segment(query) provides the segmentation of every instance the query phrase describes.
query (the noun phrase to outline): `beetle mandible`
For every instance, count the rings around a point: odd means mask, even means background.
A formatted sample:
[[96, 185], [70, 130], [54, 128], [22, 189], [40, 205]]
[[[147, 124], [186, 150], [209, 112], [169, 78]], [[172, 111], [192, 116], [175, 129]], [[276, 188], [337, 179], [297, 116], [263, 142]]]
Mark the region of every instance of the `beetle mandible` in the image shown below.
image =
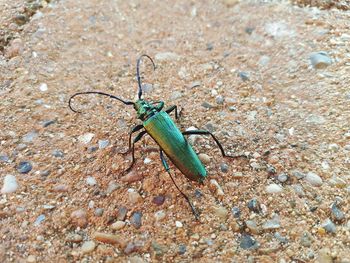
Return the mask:
[[[137, 118], [141, 120], [142, 124], [134, 126], [129, 133], [129, 147], [127, 152], [132, 152], [132, 161], [130, 165], [124, 172], [130, 171], [135, 163], [135, 144], [146, 134], [150, 135], [159, 146], [160, 159], [166, 171], [177, 188], [189, 204], [194, 215], [198, 220], [198, 213], [188, 197], [180, 189], [176, 184], [164, 155], [165, 154], [171, 161], [188, 179], [202, 183], [207, 175], [206, 169], [193, 149], [184, 136], [187, 135], [210, 135], [219, 148], [223, 157], [235, 158], [246, 156], [239, 155], [235, 156], [227, 155], [218, 139], [210, 132], [205, 130], [190, 130], [181, 132], [170, 117], [168, 113], [175, 112], [175, 118], [178, 119], [179, 115], [177, 106], [175, 105], [163, 110], [164, 105], [164, 101], [152, 102], [148, 102], [142, 98], [142, 87], [140, 73], [140, 63], [143, 57], [150, 59], [155, 70], [155, 64], [150, 56], [143, 54], [137, 60], [136, 76], [138, 83], [138, 98], [136, 102], [128, 101], [116, 96], [102, 92], [95, 91], [79, 92], [71, 96], [68, 103], [71, 111], [79, 113], [79, 111], [74, 110], [71, 105], [72, 99], [78, 95], [89, 94], [96, 94], [106, 96], [110, 98], [115, 99], [127, 105], [132, 105], [137, 113]], [[132, 140], [133, 133], [140, 131], [136, 137]]]

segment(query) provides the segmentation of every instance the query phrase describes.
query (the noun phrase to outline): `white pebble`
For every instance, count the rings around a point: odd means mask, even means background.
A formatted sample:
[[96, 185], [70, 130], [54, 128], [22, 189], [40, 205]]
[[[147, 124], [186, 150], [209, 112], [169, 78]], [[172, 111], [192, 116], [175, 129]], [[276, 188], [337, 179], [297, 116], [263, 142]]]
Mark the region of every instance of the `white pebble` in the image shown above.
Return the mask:
[[211, 179], [210, 181], [210, 185], [214, 188], [217, 195], [220, 196], [224, 196], [224, 193], [222, 188], [215, 179]]
[[266, 187], [266, 192], [269, 193], [278, 193], [283, 191], [283, 188], [277, 184], [271, 184], [267, 186]]
[[176, 221], [175, 224], [177, 228], [182, 228], [183, 226], [183, 225], [180, 221]]
[[79, 141], [85, 144], [87, 144], [91, 141], [94, 136], [94, 134], [92, 133], [86, 133], [86, 134], [79, 136], [78, 139]]
[[323, 182], [321, 178], [322, 177], [320, 177], [316, 174], [312, 172], [308, 172], [306, 175], [306, 177], [304, 179], [312, 185], [315, 186], [321, 186]]
[[42, 83], [39, 88], [40, 90], [40, 91], [44, 92], [48, 90], [48, 87], [46, 83]]
[[144, 164], [148, 164], [151, 163], [152, 160], [151, 159], [146, 157], [144, 160]]
[[1, 191], [2, 194], [12, 193], [16, 191], [18, 187], [18, 184], [16, 180], [15, 176], [11, 175], [6, 175], [4, 179], [4, 183], [2, 188]]
[[91, 186], [97, 185], [96, 184], [96, 179], [94, 177], [90, 176], [89, 175], [86, 179], [86, 183]]
[[84, 253], [89, 253], [93, 251], [95, 249], [96, 245], [94, 241], [88, 241], [84, 242], [81, 248], [81, 251]]
[[157, 211], [154, 215], [154, 216], [156, 220], [156, 221], [160, 221], [164, 219], [166, 215], [164, 211], [162, 210]]

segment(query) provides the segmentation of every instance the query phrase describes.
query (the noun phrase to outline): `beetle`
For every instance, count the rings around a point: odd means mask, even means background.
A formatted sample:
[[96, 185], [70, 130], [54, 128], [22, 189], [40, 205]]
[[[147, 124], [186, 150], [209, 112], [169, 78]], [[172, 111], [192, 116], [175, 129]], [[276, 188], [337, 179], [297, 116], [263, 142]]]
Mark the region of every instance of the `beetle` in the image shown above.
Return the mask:
[[[233, 156], [226, 154], [220, 142], [211, 132], [204, 130], [190, 130], [181, 132], [172, 119], [169, 114], [175, 112], [175, 119], [179, 118], [178, 106], [174, 105], [164, 110], [164, 101], [152, 102], [147, 101], [142, 98], [143, 92], [139, 68], [142, 58], [148, 58], [151, 62], [155, 71], [156, 65], [150, 56], [143, 54], [137, 60], [136, 74], [138, 85], [138, 98], [136, 102], [126, 100], [116, 96], [102, 92], [96, 91], [78, 92], [71, 96], [68, 103], [69, 107], [73, 112], [81, 113], [72, 108], [71, 103], [73, 98], [79, 95], [94, 94], [105, 96], [119, 101], [126, 105], [132, 105], [136, 111], [137, 117], [143, 123], [133, 127], [129, 133], [129, 145], [127, 153], [131, 151], [132, 157], [132, 161], [130, 165], [123, 173], [130, 171], [135, 163], [135, 144], [146, 134], [150, 135], [153, 139], [160, 147], [159, 152], [162, 164], [176, 187], [186, 200], [191, 208], [191, 209], [197, 220], [199, 218], [198, 213], [188, 197], [180, 189], [177, 185], [170, 171], [170, 168], [164, 154], [168, 157], [175, 166], [190, 180], [202, 183], [207, 175], [206, 169], [200, 160], [198, 156], [184, 136], [191, 135], [210, 135], [219, 148], [223, 157], [235, 158], [246, 156], [241, 155]], [[133, 133], [139, 132], [136, 136], [132, 139]]]

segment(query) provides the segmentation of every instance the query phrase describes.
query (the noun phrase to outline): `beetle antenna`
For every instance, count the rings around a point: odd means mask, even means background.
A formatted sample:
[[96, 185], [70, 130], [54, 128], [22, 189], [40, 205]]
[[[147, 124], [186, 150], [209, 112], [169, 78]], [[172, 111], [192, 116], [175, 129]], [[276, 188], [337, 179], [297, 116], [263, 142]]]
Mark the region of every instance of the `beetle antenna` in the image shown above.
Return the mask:
[[74, 110], [71, 105], [71, 102], [73, 98], [79, 95], [88, 94], [96, 94], [105, 96], [109, 97], [113, 99], [115, 99], [125, 104], [126, 105], [134, 105], [135, 103], [131, 101], [126, 101], [116, 96], [109, 94], [101, 92], [92, 91], [89, 91], [85, 92], [80, 92], [76, 93], [70, 97], [68, 104], [69, 104], [69, 108], [74, 112], [78, 113], [82, 113], [81, 112]]
[[137, 61], [137, 73], [136, 73], [138, 84], [138, 89], [139, 87], [138, 94], [138, 98], [141, 99], [142, 95], [142, 90], [141, 79], [140, 75], [139, 70], [140, 63], [143, 57], [147, 57], [152, 62], [154, 70], [156, 69], [155, 63], [154, 62], [151, 57], [145, 54], [144, 54], [140, 56]]

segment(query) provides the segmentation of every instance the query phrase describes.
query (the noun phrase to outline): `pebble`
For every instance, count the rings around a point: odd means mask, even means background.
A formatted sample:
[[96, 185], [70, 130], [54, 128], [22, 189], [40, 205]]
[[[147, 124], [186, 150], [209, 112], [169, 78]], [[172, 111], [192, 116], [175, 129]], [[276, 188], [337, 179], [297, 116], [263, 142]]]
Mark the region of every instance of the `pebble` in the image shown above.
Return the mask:
[[38, 135], [38, 133], [34, 131], [32, 131], [26, 134], [22, 137], [22, 141], [25, 143], [29, 143], [34, 141], [34, 139], [36, 139]]
[[250, 231], [250, 232], [254, 234], [258, 234], [259, 230], [257, 225], [255, 221], [251, 220], [247, 220], [246, 222], [245, 220], [245, 223], [247, 227]]
[[210, 162], [210, 158], [207, 154], [201, 153], [198, 155], [199, 159], [204, 163], [202, 164], [209, 164]]
[[126, 207], [122, 206], [118, 208], [117, 220], [122, 221], [123, 221], [127, 218], [126, 217], [128, 210]]
[[[145, 263], [145, 261], [139, 256], [133, 256], [128, 259], [128, 263]], [[109, 263], [115, 262], [116, 261], [113, 261]]]
[[90, 143], [91, 139], [92, 140], [95, 135], [96, 134], [90, 133], [86, 133], [86, 134], [79, 136], [78, 139], [81, 143], [87, 144]]
[[[316, 261], [318, 263], [332, 263], [334, 262], [332, 256], [330, 254], [330, 250], [327, 248], [323, 248], [319, 250], [318, 255]], [[343, 262], [345, 263], [348, 261]]]
[[89, 175], [86, 179], [86, 183], [90, 186], [93, 186], [97, 184], [96, 179], [94, 177], [90, 176]]
[[231, 211], [233, 215], [234, 218], [240, 218], [241, 212], [239, 208], [240, 207], [232, 207]]
[[198, 189], [196, 189], [194, 193], [195, 197], [199, 199], [200, 198], [203, 196], [202, 192]]
[[52, 155], [55, 157], [59, 158], [63, 158], [64, 156], [64, 155], [63, 151], [55, 149], [54, 151], [53, 149]]
[[109, 144], [109, 140], [100, 140], [99, 139], [98, 144], [99, 149], [103, 149], [107, 147]]
[[1, 154], [0, 157], [0, 162], [5, 162], [5, 163], [10, 161], [9, 157], [5, 154]]
[[280, 234], [279, 232], [275, 232], [274, 235], [275, 238], [282, 244], [286, 244], [288, 243], [288, 239]]
[[228, 172], [229, 168], [229, 167], [226, 163], [222, 163], [221, 162], [220, 167], [221, 172], [226, 173]]
[[104, 211], [104, 209], [102, 208], [96, 208], [94, 214], [99, 217], [101, 217], [103, 215]]
[[247, 234], [243, 234], [240, 238], [239, 240], [240, 246], [243, 249], [257, 249], [259, 247], [259, 243], [251, 236]]
[[279, 216], [275, 215], [273, 219], [266, 221], [262, 226], [263, 229], [266, 230], [272, 230], [280, 228], [281, 224], [280, 226], [280, 221]]
[[218, 105], [220, 105], [224, 104], [224, 97], [220, 95], [216, 96], [215, 100]]
[[209, 109], [213, 108], [213, 104], [212, 106], [211, 104], [207, 102], [204, 102], [200, 105], [203, 107]]
[[240, 1], [238, 0], [222, 0], [222, 1], [228, 8], [232, 7], [238, 3]]
[[296, 177], [298, 179], [302, 179], [306, 177], [306, 175], [298, 170], [294, 170], [292, 171], [291, 172], [292, 176]]
[[26, 161], [21, 161], [17, 167], [18, 172], [22, 173], [23, 174], [29, 173], [32, 169], [32, 164], [30, 162]]
[[268, 65], [271, 59], [269, 56], [263, 55], [264, 56], [260, 57], [259, 62], [258, 62], [260, 66], [261, 66], [263, 67]]
[[132, 170], [132, 171], [128, 173], [124, 176], [119, 179], [123, 182], [130, 183], [139, 181], [143, 179], [143, 178], [142, 174], [134, 170]]
[[163, 210], [158, 210], [160, 211], [155, 212], [154, 216], [156, 221], [161, 221], [165, 218], [166, 214]]
[[28, 256], [26, 261], [29, 263], [35, 263], [36, 261], [36, 257], [34, 255], [30, 255]]
[[304, 179], [308, 182], [313, 186], [314, 186], [318, 187], [322, 185], [323, 182], [321, 178], [316, 174], [312, 172], [308, 172], [306, 175], [306, 177]]
[[266, 187], [266, 192], [269, 193], [279, 193], [283, 191], [283, 188], [277, 184], [271, 184], [267, 186]]
[[39, 87], [40, 91], [45, 92], [48, 90], [48, 87], [46, 83], [42, 83], [42, 85], [41, 83]]
[[238, 72], [238, 76], [244, 81], [248, 81], [250, 78], [250, 74], [246, 72]]
[[213, 189], [216, 194], [216, 195], [220, 196], [224, 196], [225, 195], [222, 188], [215, 179], [211, 179], [210, 182], [210, 186], [208, 186], [212, 189]]
[[258, 201], [256, 200], [258, 199], [253, 198], [255, 199], [252, 199], [248, 202], [247, 207], [248, 207], [250, 211], [252, 211], [256, 213], [260, 213], [261, 211], [260, 205]]
[[69, 187], [68, 186], [63, 184], [58, 184], [60, 185], [56, 185], [53, 187], [53, 191], [56, 192], [67, 192], [69, 191]]
[[344, 212], [341, 211], [338, 207], [336, 203], [333, 203], [331, 206], [332, 218], [333, 216], [334, 220], [340, 222], [344, 220], [345, 219], [345, 215]]
[[315, 52], [311, 53], [309, 58], [312, 66], [316, 69], [323, 69], [330, 65], [331, 65], [332, 62], [330, 58], [326, 52], [322, 51], [318, 52]]
[[286, 182], [288, 179], [288, 174], [284, 173], [282, 173], [277, 176], [277, 180], [282, 183]]
[[229, 212], [225, 207], [221, 206], [212, 206], [212, 210], [214, 214], [218, 217], [223, 220], [227, 220], [226, 219], [228, 216]]
[[180, 59], [180, 56], [178, 54], [171, 52], [160, 52], [162, 53], [157, 53], [155, 56], [155, 60], [164, 61], [170, 60], [168, 61], [176, 60]]
[[142, 248], [143, 247], [143, 243], [141, 242], [129, 242], [124, 250], [124, 253], [127, 255], [132, 254], [130, 253], [136, 252]]
[[91, 153], [96, 152], [98, 149], [98, 147], [93, 145], [91, 147], [90, 145], [87, 149], [88, 152]]
[[159, 196], [154, 197], [152, 201], [153, 203], [159, 206], [163, 204], [165, 200], [165, 196], [161, 195], [157, 195]]
[[183, 226], [182, 222], [178, 221], [177, 222], [176, 220], [175, 225], [177, 228], [182, 228]]
[[23, 41], [21, 39], [17, 38], [12, 41], [6, 50], [6, 57], [11, 58], [13, 58], [19, 55], [23, 52], [24, 46]]
[[331, 186], [334, 186], [338, 188], [345, 188], [347, 186], [347, 182], [343, 179], [339, 177], [335, 176], [334, 176], [328, 181]]
[[142, 202], [143, 199], [142, 198], [140, 194], [134, 189], [130, 188], [129, 190], [128, 188], [128, 199], [130, 203], [135, 204]]
[[42, 126], [45, 128], [57, 122], [54, 120], [46, 120], [42, 122]]
[[153, 161], [149, 158], [147, 156], [144, 160], [144, 164], [148, 164], [152, 162]]
[[11, 175], [6, 175], [4, 178], [3, 187], [1, 189], [1, 193], [3, 194], [7, 194], [15, 192], [18, 188], [18, 184], [15, 176]]
[[27, 145], [22, 143], [21, 143], [17, 145], [16, 149], [20, 151], [21, 151], [27, 148]]
[[139, 229], [142, 225], [142, 213], [138, 211], [136, 212], [134, 212], [131, 217], [130, 222], [136, 229]]
[[93, 241], [86, 241], [82, 244], [81, 248], [81, 252], [85, 254], [88, 253], [89, 253], [95, 250], [96, 246], [96, 243]]
[[294, 190], [299, 197], [301, 197], [305, 196], [305, 193], [303, 189], [302, 185], [298, 184], [296, 185], [294, 185], [292, 186]]
[[178, 253], [181, 255], [185, 254], [187, 249], [186, 250], [186, 245], [184, 244], [180, 244], [178, 249]]
[[183, 96], [182, 92], [178, 91], [173, 91], [170, 95], [170, 99], [171, 101], [181, 98]]
[[92, 236], [93, 236], [93, 239], [100, 242], [115, 245], [113, 244], [117, 244], [123, 247], [127, 246], [126, 245], [126, 241], [125, 238], [123, 238], [117, 235], [112, 234], [108, 234], [99, 232], [95, 232]]
[[119, 230], [125, 227], [126, 223], [127, 222], [121, 221], [117, 221], [111, 225], [111, 228], [114, 230]]
[[46, 218], [44, 214], [40, 214], [42, 215], [39, 215], [36, 219], [33, 224], [35, 226], [39, 226], [45, 219]]
[[310, 247], [312, 245], [313, 239], [312, 235], [308, 232], [307, 231], [303, 232], [303, 233], [300, 239], [300, 241], [301, 245], [305, 247]]
[[68, 242], [79, 243], [82, 241], [83, 241], [83, 237], [81, 235], [77, 234], [73, 233], [75, 234], [70, 234], [66, 237], [66, 241]]
[[71, 213], [70, 217], [73, 224], [78, 227], [84, 228], [86, 227], [88, 223], [87, 214], [85, 210], [81, 209], [77, 210], [76, 210]]
[[321, 224], [321, 227], [325, 229], [328, 233], [335, 233], [336, 231], [336, 227], [334, 223], [328, 218]]

